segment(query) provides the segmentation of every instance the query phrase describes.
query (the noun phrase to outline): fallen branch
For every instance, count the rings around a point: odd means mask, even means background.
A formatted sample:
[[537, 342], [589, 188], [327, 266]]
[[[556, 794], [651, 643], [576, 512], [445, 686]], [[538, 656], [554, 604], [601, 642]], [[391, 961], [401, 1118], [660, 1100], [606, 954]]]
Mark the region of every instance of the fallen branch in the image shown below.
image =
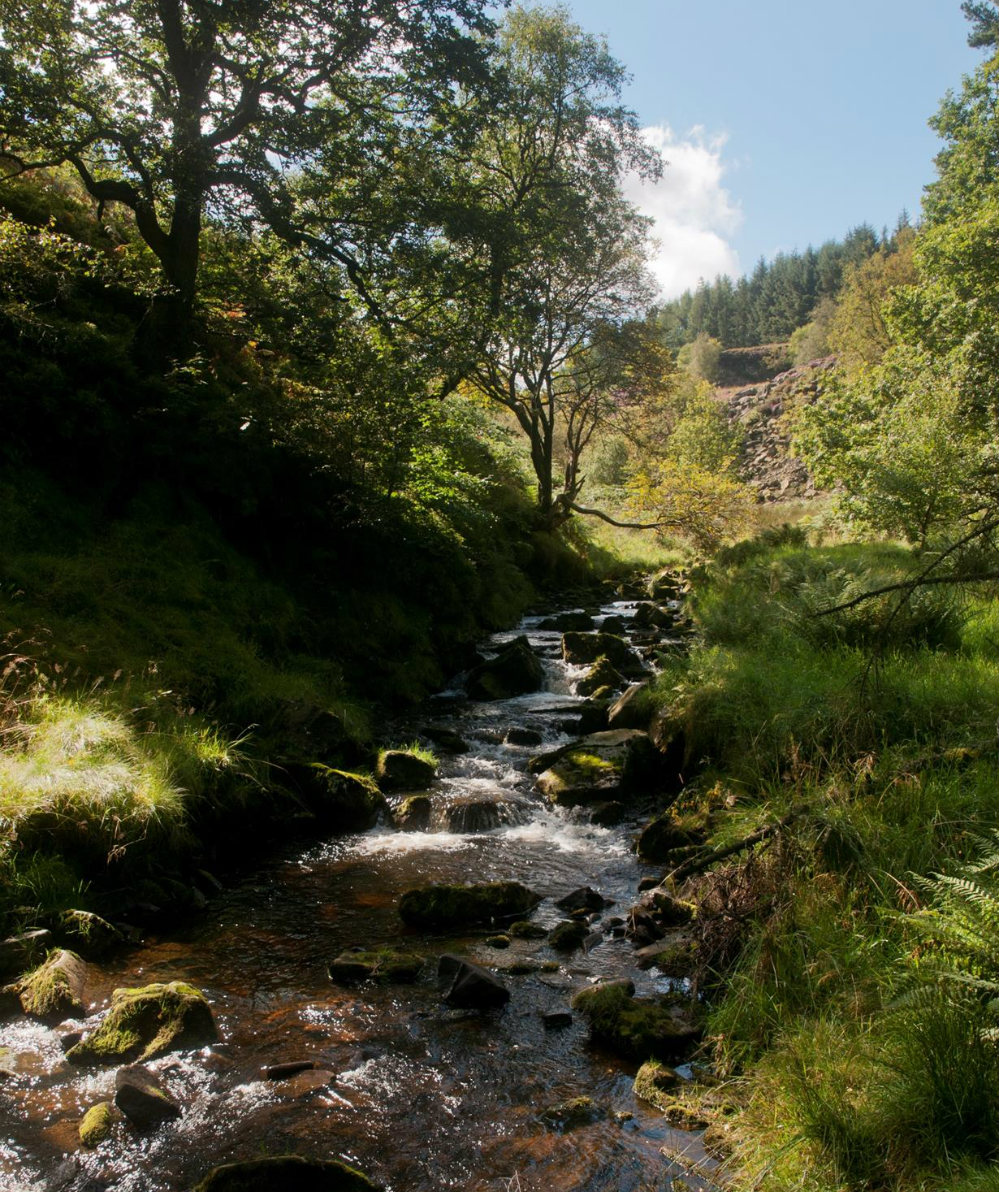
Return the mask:
[[676, 524], [672, 521], [666, 521], [650, 523], [625, 522], [617, 520], [604, 512], [596, 509], [584, 507], [572, 502], [569, 507], [572, 511], [581, 514], [596, 517], [616, 527], [643, 530], [650, 530], [670, 527]]
[[708, 851], [683, 862], [663, 878], [660, 884], [662, 886], [672, 881], [679, 882], [693, 875], [701, 873], [717, 862], [753, 847], [757, 844], [772, 837], [809, 809], [806, 804], [795, 805], [780, 821], [759, 828], [734, 844]]

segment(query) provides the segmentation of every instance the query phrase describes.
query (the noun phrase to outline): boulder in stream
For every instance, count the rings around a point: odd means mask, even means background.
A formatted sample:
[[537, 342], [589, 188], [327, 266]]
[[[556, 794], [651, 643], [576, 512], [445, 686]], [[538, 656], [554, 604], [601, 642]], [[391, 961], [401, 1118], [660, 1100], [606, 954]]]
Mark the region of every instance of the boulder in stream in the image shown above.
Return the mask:
[[549, 766], [537, 778], [537, 788], [551, 802], [565, 807], [612, 801], [622, 792], [635, 790], [656, 782], [659, 765], [659, 757], [647, 734], [631, 729], [621, 729], [592, 734], [546, 757]]
[[384, 797], [376, 784], [367, 776], [337, 769], [319, 763], [309, 764], [285, 763], [283, 767], [288, 780], [299, 798], [320, 822], [329, 824], [340, 831], [360, 831], [374, 826], [385, 803]]
[[108, 1138], [113, 1129], [116, 1115], [114, 1106], [111, 1102], [105, 1101], [91, 1106], [84, 1115], [80, 1122], [78, 1132], [81, 1145], [88, 1148], [95, 1148]]
[[155, 1075], [145, 1067], [131, 1066], [118, 1070], [115, 1080], [115, 1105], [129, 1121], [140, 1129], [152, 1129], [166, 1121], [181, 1117], [181, 1107], [163, 1087]]
[[439, 979], [451, 980], [443, 999], [453, 1007], [471, 1009], [490, 1009], [505, 1005], [510, 1000], [510, 992], [500, 979], [487, 970], [461, 957], [446, 953], [439, 961]]
[[682, 1084], [682, 1079], [674, 1069], [656, 1060], [649, 1060], [641, 1065], [634, 1081], [634, 1095], [660, 1108], [664, 1108], [668, 1100], [664, 1095]]
[[218, 1031], [206, 998], [194, 987], [181, 981], [138, 988], [121, 988], [114, 990], [109, 1009], [99, 1026], [68, 1051], [66, 1057], [69, 1062], [77, 1064], [113, 1064], [137, 1060], [145, 1061], [176, 1050], [201, 1047], [218, 1041]]
[[602, 655], [594, 664], [586, 676], [577, 682], [576, 687], [577, 694], [589, 698], [603, 698], [601, 692], [609, 696], [626, 685], [627, 681], [618, 671], [607, 657]]
[[585, 632], [591, 631], [594, 626], [594, 619], [591, 614], [581, 611], [568, 611], [544, 618], [538, 625], [538, 630], [557, 631], [563, 633], [568, 631]]
[[58, 921], [57, 932], [59, 940], [69, 946], [85, 959], [99, 959], [127, 942], [125, 933], [121, 929], [94, 913], [89, 911], [72, 909], [63, 912]]
[[631, 982], [606, 982], [581, 991], [573, 999], [572, 1006], [587, 1019], [592, 1037], [625, 1058], [642, 1061], [652, 1058], [673, 1063], [686, 1054], [701, 1037], [697, 1006], [688, 1000], [678, 997], [659, 999], [635, 998]]
[[610, 900], [605, 899], [600, 893], [589, 886], [584, 886], [570, 892], [555, 902], [556, 906], [574, 916], [597, 912], [612, 904]]
[[564, 634], [562, 640], [562, 654], [565, 661], [575, 665], [592, 664], [602, 657], [606, 657], [616, 669], [625, 675], [642, 674], [646, 672], [626, 641], [621, 637], [607, 633], [582, 633], [570, 632]]
[[361, 1172], [336, 1160], [314, 1160], [295, 1155], [284, 1155], [223, 1165], [215, 1168], [195, 1187], [194, 1192], [378, 1192], [378, 1186]]
[[376, 768], [376, 778], [379, 788], [384, 791], [422, 791], [430, 787], [434, 780], [437, 770], [437, 763], [431, 758], [415, 751], [404, 749], [388, 749], [380, 752]]
[[431, 930], [461, 929], [470, 926], [505, 922], [521, 917], [533, 909], [541, 900], [540, 896], [518, 882], [508, 881], [464, 886], [460, 885], [434, 884], [415, 888], [405, 892], [400, 899], [399, 912], [404, 922], [411, 926]]
[[606, 1116], [606, 1112], [589, 1097], [583, 1096], [545, 1108], [538, 1116], [547, 1125], [562, 1132], [567, 1132], [593, 1123]]
[[541, 744], [543, 740], [542, 733], [537, 730], [513, 725], [504, 736], [504, 743], [517, 746], [533, 746]]
[[544, 684], [544, 670], [540, 661], [533, 651], [527, 638], [522, 635], [505, 647], [499, 654], [476, 667], [469, 673], [466, 683], [467, 694], [474, 700], [501, 700], [539, 690]]
[[86, 1012], [83, 1003], [83, 992], [87, 968], [79, 956], [65, 949], [61, 949], [52, 953], [41, 966], [4, 991], [16, 995], [24, 1013], [38, 1018], [52, 1020], [81, 1016]]
[[558, 924], [549, 934], [548, 943], [554, 950], [562, 952], [569, 952], [581, 947], [590, 932], [587, 924], [578, 920], [566, 920]]
[[416, 981], [424, 962], [423, 957], [416, 953], [386, 947], [375, 950], [350, 950], [340, 954], [327, 967], [332, 981], [347, 984], [369, 979], [381, 984], [411, 984]]
[[426, 831], [429, 825], [432, 807], [431, 800], [427, 794], [420, 793], [406, 797], [393, 812], [393, 820], [396, 827], [402, 831]]
[[632, 684], [608, 709], [608, 727], [612, 729], [631, 728], [648, 730], [654, 710], [650, 694], [650, 683]]

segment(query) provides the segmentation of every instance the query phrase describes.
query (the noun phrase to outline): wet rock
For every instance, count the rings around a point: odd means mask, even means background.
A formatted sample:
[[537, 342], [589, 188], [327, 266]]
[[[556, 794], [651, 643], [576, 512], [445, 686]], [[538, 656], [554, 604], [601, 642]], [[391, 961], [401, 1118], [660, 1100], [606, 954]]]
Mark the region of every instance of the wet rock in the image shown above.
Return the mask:
[[637, 892], [642, 893], [648, 890], [653, 889], [660, 885], [662, 879], [652, 876], [647, 876], [640, 879]]
[[543, 740], [542, 733], [537, 730], [515, 726], [509, 729], [504, 738], [504, 743], [517, 746], [533, 746], [541, 744]]
[[396, 827], [403, 831], [426, 831], [429, 825], [432, 809], [430, 796], [423, 794], [417, 794], [406, 797], [393, 813], [393, 820]]
[[619, 824], [625, 817], [627, 810], [622, 802], [615, 800], [610, 800], [596, 805], [591, 811], [589, 817], [590, 823], [599, 826], [611, 826]]
[[593, 734], [559, 751], [551, 765], [537, 778], [537, 788], [552, 802], [566, 807], [613, 801], [620, 792], [635, 790], [655, 783], [659, 762], [658, 756], [648, 736], [638, 730], [624, 729]]
[[18, 934], [0, 941], [0, 979], [18, 976], [42, 961], [46, 953], [51, 947], [54, 941], [52, 933], [44, 928]]
[[574, 998], [571, 1006], [587, 1018], [592, 1038], [601, 1042], [623, 1057], [642, 1061], [651, 1058], [672, 1062], [684, 1055], [701, 1038], [701, 1028], [697, 1020], [697, 1006], [683, 999], [636, 999], [631, 983], [609, 982], [582, 991]]
[[530, 939], [540, 939], [545, 938], [548, 933], [546, 929], [539, 924], [528, 921], [520, 920], [511, 924], [508, 930], [508, 934], [513, 938]]
[[433, 782], [437, 771], [437, 766], [435, 762], [409, 750], [384, 750], [379, 755], [375, 775], [378, 786], [382, 791], [419, 791], [428, 789]]
[[652, 908], [652, 912], [658, 923], [667, 928], [688, 924], [695, 916], [698, 908], [693, 903], [679, 898], [659, 887], [643, 895], [643, 902]]
[[134, 1060], [148, 1060], [175, 1050], [200, 1047], [218, 1041], [218, 1032], [208, 1003], [200, 991], [182, 982], [172, 982], [168, 984], [154, 984], [140, 988], [122, 988], [114, 990], [109, 1010], [100, 1025], [67, 1052], [66, 1059], [75, 1064], [111, 1064]]
[[166, 1091], [152, 1072], [143, 1067], [132, 1066], [118, 1070], [115, 1080], [115, 1105], [132, 1124], [143, 1130], [154, 1128], [164, 1122], [181, 1117], [181, 1107]]
[[334, 1082], [336, 1078], [335, 1074], [330, 1070], [316, 1067], [298, 1072], [280, 1083], [281, 1094], [284, 1099], [301, 1101], [311, 1099], [318, 1094], [327, 1090]]
[[581, 947], [590, 930], [586, 924], [576, 920], [567, 920], [558, 924], [550, 933], [548, 937], [548, 944], [557, 951], [568, 952]]
[[511, 939], [509, 935], [501, 934], [487, 937], [484, 941], [485, 945], [497, 950], [504, 950], [509, 948], [511, 944]]
[[569, 1011], [549, 1011], [541, 1014], [541, 1019], [544, 1027], [548, 1030], [555, 1030], [564, 1029], [572, 1025], [573, 1021], [573, 1014]]
[[310, 812], [322, 823], [329, 824], [340, 831], [361, 831], [374, 826], [385, 805], [384, 797], [376, 784], [368, 777], [316, 763], [309, 765], [284, 765], [285, 772], [295, 790]]
[[604, 1111], [589, 1097], [582, 1096], [547, 1108], [540, 1113], [541, 1120], [550, 1126], [565, 1132], [591, 1124], [606, 1116]]
[[663, 571], [652, 577], [648, 584], [648, 591], [651, 598], [655, 600], [672, 600], [682, 598], [686, 585], [684, 579], [675, 573], [667, 571]]
[[195, 1188], [193, 1192], [378, 1192], [378, 1186], [361, 1172], [336, 1160], [313, 1160], [294, 1155], [286, 1155], [229, 1164], [214, 1168]]
[[411, 984], [416, 981], [424, 962], [423, 956], [415, 953], [391, 948], [384, 948], [372, 951], [357, 949], [344, 952], [332, 961], [328, 967], [329, 976], [336, 982], [347, 984], [370, 979], [382, 984]]
[[676, 619], [675, 614], [668, 609], [663, 608], [651, 603], [646, 602], [641, 604], [637, 607], [634, 622], [637, 627], [646, 628], [650, 627], [661, 630], [668, 630], [674, 627]]
[[623, 636], [627, 633], [628, 627], [624, 619], [617, 615], [609, 615], [604, 618], [599, 628], [601, 633]]
[[680, 979], [691, 975], [695, 969], [697, 957], [696, 944], [691, 938], [677, 938], [672, 940], [662, 939], [636, 951], [635, 959], [641, 969], [656, 968], [666, 976]]
[[601, 911], [607, 906], [612, 904], [611, 900], [606, 900], [599, 892], [594, 890], [589, 885], [572, 891], [555, 902], [556, 906], [574, 915]]
[[264, 1068], [263, 1073], [267, 1080], [276, 1081], [282, 1081], [290, 1078], [302, 1072], [315, 1069], [316, 1065], [314, 1060], [305, 1060], [288, 1061], [273, 1065]]
[[439, 966], [439, 976], [451, 976], [451, 983], [443, 999], [455, 1008], [478, 1009], [494, 1008], [505, 1005], [510, 1000], [510, 992], [501, 980], [487, 970], [462, 958], [448, 954], [442, 957]]
[[601, 701], [609, 698], [627, 684], [627, 680], [614, 666], [607, 657], [602, 656], [593, 665], [587, 675], [576, 683], [576, 691], [579, 695]]
[[60, 1049], [65, 1053], [81, 1041], [83, 1037], [83, 1032], [79, 1030], [75, 1030], [60, 1035], [59, 1040]]
[[522, 803], [511, 799], [493, 799], [470, 796], [451, 799], [437, 808], [436, 820], [440, 820], [443, 829], [456, 835], [493, 830], [504, 824], [524, 822], [528, 815]]
[[533, 909], [541, 900], [540, 896], [518, 882], [495, 882], [469, 886], [449, 885], [431, 885], [415, 888], [404, 893], [400, 899], [399, 912], [404, 922], [413, 927], [437, 930], [483, 924], [499, 923], [516, 919]]
[[670, 1067], [655, 1060], [644, 1062], [635, 1076], [634, 1089], [635, 1096], [660, 1108], [665, 1108], [666, 1099], [664, 1094], [677, 1088], [682, 1082], [682, 1078]]
[[63, 948], [50, 955], [44, 964], [6, 990], [17, 996], [23, 1012], [34, 1017], [50, 1020], [81, 1016], [86, 1012], [83, 1003], [83, 991], [86, 978], [86, 966], [79, 956]]
[[79, 955], [86, 959], [100, 959], [127, 942], [125, 934], [121, 929], [92, 912], [80, 910], [67, 910], [60, 916], [57, 932], [60, 941], [71, 947]]
[[552, 617], [548, 617], [539, 623], [538, 628], [542, 630], [565, 632], [569, 631], [582, 632], [592, 631], [594, 619], [588, 612], [564, 612]]
[[524, 635], [516, 639], [496, 656], [470, 671], [466, 684], [466, 688], [470, 698], [477, 700], [500, 700], [539, 690], [544, 684], [544, 669]]
[[612, 729], [630, 728], [648, 730], [652, 718], [653, 710], [650, 698], [650, 684], [646, 682], [639, 684], [632, 684], [608, 709], [608, 727]]
[[114, 1105], [110, 1102], [101, 1102], [88, 1109], [81, 1121], [79, 1127], [79, 1136], [81, 1144], [89, 1149], [97, 1147], [110, 1136], [113, 1129], [116, 1115]]
[[624, 638], [606, 633], [590, 633], [568, 632], [563, 635], [562, 644], [563, 660], [574, 665], [593, 664], [601, 657], [605, 657], [619, 670], [633, 667], [637, 661]]
[[467, 753], [471, 747], [456, 731], [438, 726], [425, 726], [420, 729], [420, 735], [431, 742], [443, 753], [451, 755], [457, 755]]

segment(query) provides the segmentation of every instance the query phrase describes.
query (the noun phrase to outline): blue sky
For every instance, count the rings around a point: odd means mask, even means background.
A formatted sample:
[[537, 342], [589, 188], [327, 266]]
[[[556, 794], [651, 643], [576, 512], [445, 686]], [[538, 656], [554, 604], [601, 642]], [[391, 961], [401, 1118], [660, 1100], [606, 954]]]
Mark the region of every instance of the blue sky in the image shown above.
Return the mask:
[[638, 205], [656, 217], [662, 248], [654, 268], [667, 298], [723, 271], [736, 276], [751, 270], [757, 259], [839, 238], [858, 223], [893, 227], [903, 208], [917, 216], [923, 186], [934, 178], [933, 161], [939, 142], [927, 123], [946, 91], [975, 69], [981, 53], [966, 46], [967, 26], [958, 0], [844, 0], [837, 3], [718, 0], [563, 0], [573, 19], [588, 31], [607, 34], [610, 49], [633, 74], [625, 96], [670, 164], [660, 185], [628, 188]]

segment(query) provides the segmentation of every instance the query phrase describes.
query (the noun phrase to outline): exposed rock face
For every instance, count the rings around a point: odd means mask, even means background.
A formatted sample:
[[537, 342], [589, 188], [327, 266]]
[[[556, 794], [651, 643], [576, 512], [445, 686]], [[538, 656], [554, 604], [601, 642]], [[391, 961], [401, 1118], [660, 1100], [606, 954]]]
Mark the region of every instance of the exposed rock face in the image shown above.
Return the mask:
[[50, 955], [44, 964], [7, 990], [17, 996], [24, 1013], [43, 1019], [57, 1019], [80, 1016], [84, 1014], [83, 993], [86, 976], [86, 966], [79, 956], [72, 952], [62, 949]]
[[92, 912], [79, 910], [68, 910], [60, 917], [57, 935], [77, 953], [86, 959], [98, 959], [125, 942], [125, 935], [120, 929]]
[[421, 727], [420, 734], [430, 741], [443, 753], [454, 755], [468, 753], [470, 745], [455, 731], [442, 727], [431, 725]]
[[622, 729], [593, 734], [547, 757], [550, 766], [537, 778], [537, 788], [552, 802], [565, 807], [613, 801], [620, 792], [635, 790], [656, 780], [660, 759], [649, 737], [638, 730]]
[[380, 754], [376, 769], [376, 778], [379, 788], [383, 791], [422, 791], [430, 787], [434, 780], [437, 768], [434, 762], [407, 750], [385, 750]]
[[362, 1173], [336, 1160], [312, 1160], [293, 1155], [286, 1155], [229, 1164], [215, 1168], [195, 1187], [194, 1192], [378, 1192], [378, 1186]]
[[546, 1125], [565, 1132], [596, 1122], [605, 1116], [605, 1112], [589, 1097], [582, 1096], [549, 1107], [542, 1111], [539, 1116]]
[[509, 881], [466, 886], [448, 885], [430, 885], [409, 890], [400, 899], [399, 914], [409, 926], [438, 930], [504, 922], [522, 917], [541, 902], [540, 896], [518, 882]]
[[770, 380], [724, 393], [730, 423], [740, 427], [744, 434], [739, 467], [740, 477], [757, 488], [762, 503], [791, 498], [808, 498], [816, 495], [816, 488], [804, 465], [789, 455], [789, 439], [781, 418], [792, 403], [807, 403], [815, 400], [826, 373], [837, 364], [834, 356], [784, 371]]
[[443, 997], [447, 1003], [456, 1008], [483, 1009], [497, 1008], [506, 1004], [510, 998], [510, 992], [501, 980], [489, 971], [462, 958], [446, 953], [439, 963], [439, 977], [446, 979], [450, 977], [450, 985]]
[[152, 1129], [164, 1122], [181, 1117], [181, 1107], [165, 1090], [152, 1072], [145, 1068], [136, 1066], [121, 1069], [116, 1073], [115, 1086], [115, 1105], [139, 1129]]
[[498, 654], [470, 671], [466, 684], [466, 688], [470, 698], [478, 700], [500, 700], [539, 690], [544, 683], [544, 669], [525, 636], [520, 636]]
[[637, 852], [642, 859], [654, 863], [667, 863], [675, 850], [699, 844], [706, 838], [706, 830], [683, 825], [673, 814], [672, 810], [668, 810], [654, 819], [642, 830], [637, 843]]
[[67, 1052], [67, 1061], [78, 1064], [111, 1064], [139, 1060], [145, 1061], [176, 1050], [200, 1047], [218, 1041], [218, 1031], [210, 1008], [204, 996], [195, 988], [181, 981], [132, 989], [123, 988], [113, 991], [111, 1005], [101, 1024]]

